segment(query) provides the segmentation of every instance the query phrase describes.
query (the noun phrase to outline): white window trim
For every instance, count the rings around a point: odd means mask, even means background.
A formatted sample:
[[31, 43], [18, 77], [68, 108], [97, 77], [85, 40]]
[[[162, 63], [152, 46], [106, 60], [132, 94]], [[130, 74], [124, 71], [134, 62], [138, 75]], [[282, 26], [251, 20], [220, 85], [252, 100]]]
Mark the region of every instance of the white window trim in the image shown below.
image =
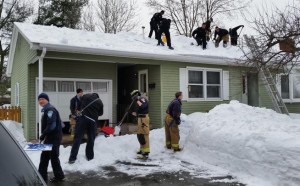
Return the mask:
[[[283, 102], [288, 103], [298, 103], [300, 102], [300, 98], [293, 98], [294, 96], [294, 88], [293, 81], [295, 76], [300, 76], [300, 74], [293, 74], [291, 73], [288, 75], [289, 79], [289, 99], [283, 99], [282, 98]], [[280, 96], [281, 94], [281, 76], [286, 75], [288, 74], [286, 74], [280, 73], [282, 74], [278, 74], [277, 77], [278, 78], [277, 81], [277, 86]]]
[[[187, 97], [187, 101], [191, 102], [198, 101], [223, 101], [223, 73], [222, 69], [214, 68], [210, 68], [192, 67], [187, 67], [186, 74], [186, 82], [187, 88], [189, 84], [188, 81], [188, 74], [189, 70], [203, 71], [203, 90], [204, 98], [189, 98], [188, 95], [188, 91], [186, 97]], [[207, 98], [207, 73], [206, 73], [207, 71], [212, 72], [219, 72], [220, 74], [220, 97], [218, 98]]]

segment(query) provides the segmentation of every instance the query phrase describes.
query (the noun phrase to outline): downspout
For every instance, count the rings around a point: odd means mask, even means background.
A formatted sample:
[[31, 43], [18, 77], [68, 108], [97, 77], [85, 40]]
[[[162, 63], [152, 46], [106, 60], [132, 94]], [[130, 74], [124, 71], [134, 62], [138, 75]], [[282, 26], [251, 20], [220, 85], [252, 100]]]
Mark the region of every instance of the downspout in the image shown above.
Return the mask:
[[[38, 75], [39, 73], [38, 80], [39, 83], [38, 84], [39, 89], [38, 90], [38, 95], [43, 92], [43, 60], [46, 54], [46, 49], [47, 48], [43, 47], [42, 52], [39, 58], [39, 64]], [[42, 115], [41, 111], [42, 107], [40, 106], [38, 106], [38, 112], [39, 110], [38, 114], [39, 128], [39, 133], [37, 135], [37, 139], [39, 139], [39, 137], [41, 134], [41, 121]]]

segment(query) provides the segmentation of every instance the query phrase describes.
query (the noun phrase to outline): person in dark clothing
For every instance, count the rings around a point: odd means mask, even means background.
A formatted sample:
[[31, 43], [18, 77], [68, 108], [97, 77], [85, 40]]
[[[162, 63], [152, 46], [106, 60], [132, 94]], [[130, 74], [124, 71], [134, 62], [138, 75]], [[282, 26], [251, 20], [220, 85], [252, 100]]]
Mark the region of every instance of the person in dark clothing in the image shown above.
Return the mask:
[[54, 177], [49, 180], [51, 182], [56, 182], [64, 180], [65, 176], [63, 172], [60, 164], [59, 155], [59, 148], [61, 143], [62, 137], [62, 122], [60, 118], [59, 113], [54, 106], [49, 103], [49, 96], [45, 93], [41, 93], [38, 97], [39, 106], [43, 107], [41, 111], [43, 113], [41, 121], [41, 129], [42, 133], [39, 139], [42, 143], [43, 140], [45, 144], [52, 144], [52, 151], [42, 151], [40, 159], [40, 162], [38, 170], [45, 182], [48, 182], [47, 167], [48, 169], [49, 160], [51, 160], [51, 164], [53, 169]]
[[212, 21], [213, 23], [213, 18], [211, 18], [205, 22], [206, 27], [205, 25], [206, 35], [206, 41], [209, 41], [210, 39], [211, 31], [211, 27], [210, 29], [211, 25]]
[[239, 25], [239, 26], [232, 28], [229, 29], [229, 33], [231, 41], [231, 45], [234, 46], [238, 45], [237, 44], [237, 40], [239, 36], [237, 33], [237, 30], [242, 27], [243, 29], [244, 25]]
[[80, 100], [83, 94], [83, 90], [80, 88], [79, 87], [76, 91], [77, 94], [70, 100], [70, 111], [71, 113], [69, 119], [70, 119], [71, 131], [72, 131], [71, 134], [74, 132], [74, 129], [76, 122], [75, 118], [78, 112], [80, 111], [81, 107], [81, 102]]
[[203, 50], [207, 49], [206, 48], [207, 43], [206, 40], [206, 32], [205, 27], [206, 29], [206, 24], [204, 23], [203, 22], [202, 27], [199, 27], [192, 32], [192, 36], [196, 41], [199, 47], [199, 45], [202, 45]]
[[[220, 27], [216, 27], [214, 37], [215, 43], [215, 47], [218, 47], [220, 42], [223, 41], [223, 46], [224, 48], [227, 47], [227, 43], [229, 40], [229, 34], [228, 30], [219, 28]], [[216, 38], [217, 34], [218, 36], [216, 40]]]
[[169, 49], [173, 50], [174, 49], [171, 45], [171, 41], [169, 29], [170, 29], [171, 20], [169, 19], [162, 18], [162, 20], [159, 26], [158, 37], [158, 45], [157, 43], [158, 47], [160, 44], [164, 46], [164, 44], [161, 39], [162, 32], [163, 33], [164, 33], [166, 37], [167, 41], [167, 45]]
[[141, 96], [141, 92], [137, 90], [133, 90], [131, 93], [131, 98], [136, 101], [136, 103], [135, 108], [131, 114], [137, 117], [138, 119], [137, 138], [139, 142], [140, 146], [140, 150], [136, 153], [142, 156], [143, 159], [147, 159], [150, 152], [150, 145], [149, 136], [150, 130], [149, 121], [149, 117], [148, 113], [149, 113], [148, 101], [145, 97]]
[[71, 164], [75, 163], [80, 145], [81, 141], [85, 131], [87, 132], [88, 139], [85, 151], [87, 160], [89, 161], [93, 159], [94, 157], [94, 142], [95, 140], [97, 127], [96, 124], [97, 121], [99, 116], [103, 115], [103, 104], [98, 94], [94, 93], [90, 94], [86, 94], [82, 96], [81, 103], [81, 107], [82, 109], [79, 114], [77, 114], [76, 118], [75, 134], [73, 143], [70, 156], [69, 159], [69, 164]]
[[175, 98], [168, 106], [167, 111], [166, 109], [165, 126], [165, 132], [166, 142], [166, 146], [168, 149], [172, 149], [175, 151], [181, 151], [181, 149], [179, 146], [179, 140], [180, 138], [178, 124], [179, 126], [181, 122], [180, 118], [181, 112], [181, 105], [182, 105], [181, 101], [183, 97], [183, 96], [182, 92], [176, 92], [175, 94]]
[[160, 12], [155, 13], [151, 19], [150, 24], [150, 29], [149, 36], [147, 37], [151, 38], [154, 30], [155, 34], [155, 39], [158, 39], [158, 27], [162, 19], [162, 15], [164, 14], [164, 10], [163, 10]]

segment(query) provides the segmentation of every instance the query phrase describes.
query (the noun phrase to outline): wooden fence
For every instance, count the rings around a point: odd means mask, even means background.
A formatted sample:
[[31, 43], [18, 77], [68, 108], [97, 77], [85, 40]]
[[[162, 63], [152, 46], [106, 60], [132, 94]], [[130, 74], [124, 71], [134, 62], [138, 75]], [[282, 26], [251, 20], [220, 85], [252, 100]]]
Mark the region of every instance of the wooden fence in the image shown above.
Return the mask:
[[16, 106], [10, 106], [8, 107], [4, 107], [2, 108], [1, 106], [0, 111], [0, 120], [12, 120], [20, 123], [21, 121], [21, 108]]

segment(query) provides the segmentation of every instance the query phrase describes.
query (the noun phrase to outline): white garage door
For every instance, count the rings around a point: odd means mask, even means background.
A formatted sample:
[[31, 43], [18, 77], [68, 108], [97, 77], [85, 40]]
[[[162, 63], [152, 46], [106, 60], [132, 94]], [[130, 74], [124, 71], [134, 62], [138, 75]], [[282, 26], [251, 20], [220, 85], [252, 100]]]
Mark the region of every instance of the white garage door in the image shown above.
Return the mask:
[[[80, 88], [83, 89], [84, 94], [89, 93], [98, 93], [101, 100], [102, 100], [104, 107], [104, 111], [103, 115], [99, 117], [99, 120], [105, 119], [109, 119], [110, 122], [112, 122], [112, 80], [94, 79], [79, 79], [73, 80], [75, 79], [55, 78], [44, 78], [44, 82], [43, 84], [44, 88], [44, 92], [49, 95], [50, 103], [55, 106], [58, 110], [60, 114], [63, 121], [69, 121], [70, 107], [70, 101], [76, 94], [76, 89]], [[38, 91], [38, 79], [36, 86]]]

